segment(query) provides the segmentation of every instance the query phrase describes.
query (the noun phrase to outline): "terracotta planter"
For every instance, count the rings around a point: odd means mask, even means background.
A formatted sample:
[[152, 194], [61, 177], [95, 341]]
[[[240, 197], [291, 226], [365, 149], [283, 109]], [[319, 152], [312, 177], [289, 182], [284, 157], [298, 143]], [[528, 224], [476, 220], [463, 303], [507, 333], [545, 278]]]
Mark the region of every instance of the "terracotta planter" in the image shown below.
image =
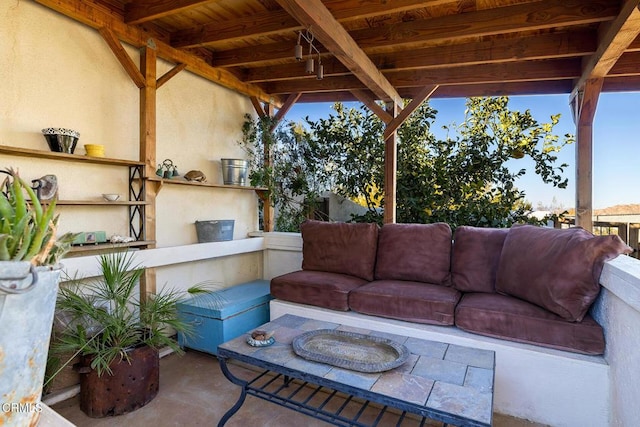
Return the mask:
[[129, 353], [131, 360], [130, 364], [125, 360], [110, 365], [113, 375], [106, 373], [99, 377], [96, 371], [89, 368], [92, 359], [86, 357], [82, 359], [79, 369], [80, 375], [80, 409], [90, 417], [97, 418], [124, 414], [142, 407], [154, 399], [158, 392], [159, 384], [159, 355], [157, 350], [147, 346], [142, 346], [134, 349]]

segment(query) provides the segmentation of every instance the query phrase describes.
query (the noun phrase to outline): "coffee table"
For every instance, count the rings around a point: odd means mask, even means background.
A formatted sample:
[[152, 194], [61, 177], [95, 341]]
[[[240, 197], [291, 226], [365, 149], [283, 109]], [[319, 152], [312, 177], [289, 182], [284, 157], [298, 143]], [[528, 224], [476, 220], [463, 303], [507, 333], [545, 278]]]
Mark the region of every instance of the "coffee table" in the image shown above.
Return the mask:
[[[247, 395], [252, 395], [339, 426], [389, 425], [383, 420], [392, 413], [399, 426], [405, 420], [416, 420], [406, 414], [416, 414], [424, 422], [429, 419], [458, 426], [491, 426], [494, 384], [495, 353], [491, 351], [373, 331], [287, 314], [257, 328], [272, 332], [276, 343], [265, 347], [254, 347], [247, 344], [248, 333], [218, 346], [218, 357], [222, 372], [228, 379], [242, 388], [239, 399], [220, 421], [218, 426], [223, 426], [242, 405]], [[405, 345], [411, 354], [404, 364], [392, 370], [376, 373], [363, 373], [307, 360], [296, 355], [292, 348], [292, 340], [302, 333], [319, 329], [336, 329], [390, 339]], [[227, 360], [236, 360], [264, 370], [251, 379], [244, 380], [234, 375], [229, 368]], [[357, 404], [361, 409], [346, 411], [345, 406]], [[371, 419], [372, 408], [378, 415]], [[332, 403], [337, 398], [341, 404]]]

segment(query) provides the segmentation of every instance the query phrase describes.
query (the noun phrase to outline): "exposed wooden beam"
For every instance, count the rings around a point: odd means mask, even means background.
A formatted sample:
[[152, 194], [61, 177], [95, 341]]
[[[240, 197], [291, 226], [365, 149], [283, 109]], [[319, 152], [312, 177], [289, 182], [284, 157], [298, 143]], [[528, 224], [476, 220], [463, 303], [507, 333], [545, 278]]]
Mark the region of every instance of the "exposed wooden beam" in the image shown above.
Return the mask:
[[[118, 39], [137, 48], [141, 48], [148, 45], [150, 39], [149, 35], [142, 30], [133, 26], [125, 24], [116, 17], [97, 6], [90, 0], [34, 0], [34, 1], [84, 24], [96, 29], [107, 28], [115, 33]], [[187, 65], [186, 69], [197, 75], [242, 94], [249, 96], [255, 96], [266, 102], [270, 102], [280, 105], [281, 101], [267, 93], [258, 86], [245, 83], [227, 70], [212, 67], [197, 56], [174, 48], [162, 41], [154, 39], [156, 47], [157, 56], [173, 63], [183, 63]]]
[[163, 0], [139, 0], [134, 2], [130, 2], [125, 5], [125, 12], [124, 21], [129, 24], [137, 24], [156, 19], [168, 16], [188, 10], [205, 4], [212, 3], [212, 0], [173, 0], [169, 1]]
[[[443, 85], [477, 84], [574, 79], [580, 75], [580, 60], [575, 58], [553, 60], [480, 65], [430, 70], [417, 70], [385, 72], [384, 74], [390, 83], [399, 90], [409, 87], [417, 88], [435, 84]], [[270, 82], [264, 85], [271, 94], [284, 94], [298, 92], [317, 92], [343, 90], [365, 89], [364, 84], [352, 76], [346, 76], [315, 80], [304, 79]]]
[[391, 100], [401, 106], [402, 99], [395, 89], [380, 72], [347, 32], [333, 16], [320, 0], [278, 0], [279, 4], [300, 23], [311, 30], [316, 38], [361, 81], [369, 88], [382, 100]]
[[[221, 40], [225, 42], [276, 35], [286, 35], [304, 28], [300, 23], [283, 10], [275, 10], [256, 13], [248, 16], [222, 22], [217, 22], [175, 32], [171, 35], [172, 45], [176, 47], [190, 47], [215, 43]], [[352, 20], [370, 18], [380, 15], [398, 13], [425, 6], [425, 2], [420, 0], [395, 0], [391, 2], [383, 0], [369, 1], [365, 3], [358, 1], [331, 0], [323, 3], [338, 22], [347, 22]], [[451, 0], [432, 0], [427, 4], [432, 7], [451, 2]]]
[[98, 30], [105, 41], [134, 83], [139, 88], [143, 88], [145, 85], [145, 79], [141, 72], [123, 47], [114, 32], [108, 28], [103, 27]]
[[250, 97], [251, 102], [255, 110], [259, 117], [265, 117], [268, 115], [267, 114], [261, 103], [259, 99], [255, 97]]
[[360, 102], [366, 106], [379, 118], [385, 123], [389, 123], [393, 118], [393, 116], [377, 103], [377, 101], [367, 92], [363, 90], [354, 90], [356, 89], [350, 91]]
[[408, 105], [393, 118], [387, 125], [383, 134], [384, 141], [385, 140], [389, 139], [414, 111], [437, 90], [438, 86], [436, 85], [431, 85], [420, 90]]
[[274, 116], [275, 120], [271, 127], [271, 132], [276, 128], [278, 123], [284, 118], [286, 114], [297, 101], [300, 97], [302, 93], [295, 93], [290, 95], [289, 95], [282, 106]]
[[[581, 2], [580, 7], [562, 0], [545, 0], [537, 2], [452, 15], [400, 23], [385, 27], [355, 30], [349, 33], [361, 49], [369, 55], [380, 53], [424, 48], [440, 42], [447, 42], [487, 36], [545, 29], [558, 26], [565, 27], [610, 21], [618, 16], [619, 8], [611, 2], [602, 0]], [[283, 49], [283, 43], [263, 44], [258, 52], [253, 47], [233, 49], [217, 52], [212, 64], [216, 66], [236, 66], [260, 63], [272, 63], [291, 58], [291, 45]]]
[[159, 88], [167, 82], [173, 77], [186, 68], [186, 64], [183, 63], [175, 65], [171, 70], [168, 71], [157, 80], [156, 87]]
[[[372, 55], [369, 57], [382, 72], [416, 69], [421, 70], [432, 70], [454, 66], [504, 63], [527, 60], [555, 59], [589, 55], [595, 52], [597, 41], [594, 32], [579, 31], [575, 33], [559, 33], [545, 34], [534, 37], [529, 36], [517, 38], [497, 39], [468, 43], [442, 46]], [[259, 82], [300, 78], [303, 73], [301, 64], [289, 64], [247, 69], [244, 75], [244, 82]], [[332, 56], [322, 57], [325, 77], [349, 74], [349, 70]]]
[[619, 14], [612, 22], [606, 25], [601, 24], [600, 38], [597, 50], [585, 63], [583, 67], [581, 76], [577, 81], [572, 92], [572, 97], [576, 95], [586, 81], [599, 78], [605, 77], [625, 51], [630, 44], [637, 38], [640, 33], [640, 0], [627, 0], [623, 4]]

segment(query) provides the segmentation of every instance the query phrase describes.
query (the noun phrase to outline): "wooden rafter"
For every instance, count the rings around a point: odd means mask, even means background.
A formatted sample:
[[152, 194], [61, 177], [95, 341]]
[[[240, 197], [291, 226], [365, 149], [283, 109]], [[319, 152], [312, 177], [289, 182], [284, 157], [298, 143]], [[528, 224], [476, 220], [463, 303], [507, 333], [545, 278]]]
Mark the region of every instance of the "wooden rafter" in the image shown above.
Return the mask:
[[[150, 39], [149, 35], [142, 30], [126, 24], [104, 10], [95, 6], [89, 0], [34, 0], [37, 2], [96, 29], [107, 28], [117, 35], [118, 39], [139, 48], [146, 46]], [[270, 102], [280, 105], [280, 100], [266, 93], [259, 87], [242, 81], [229, 71], [211, 66], [198, 57], [184, 51], [179, 50], [159, 40], [155, 40], [157, 56], [173, 63], [183, 63], [187, 65], [187, 69], [197, 75], [248, 96], [255, 96], [266, 102]]]
[[395, 89], [380, 72], [367, 56], [360, 48], [345, 29], [335, 19], [320, 0], [278, 0], [279, 4], [300, 23], [306, 27], [312, 29], [313, 35], [361, 81], [382, 100], [391, 100], [397, 104], [402, 106], [402, 99]]
[[[562, 33], [545, 34], [534, 38], [520, 38], [489, 40], [481, 42], [441, 46], [371, 55], [371, 59], [381, 71], [398, 71], [415, 69], [424, 70], [437, 70], [454, 66], [464, 66], [513, 62], [517, 61], [567, 58], [594, 54], [597, 44], [596, 38], [591, 32], [583, 31], [576, 34]], [[245, 81], [254, 83], [266, 81], [295, 79], [301, 76], [301, 70], [290, 64], [280, 64], [267, 67], [248, 69], [244, 75]], [[325, 77], [345, 75], [349, 74], [349, 70], [333, 57], [326, 55], [322, 58]]]
[[571, 97], [575, 97], [577, 93], [588, 80], [602, 78], [606, 76], [620, 58], [631, 43], [634, 42], [640, 33], [640, 0], [627, 0], [624, 3], [618, 16], [609, 24], [603, 27], [597, 50], [585, 63], [582, 70], [582, 74], [575, 84]]
[[[262, 37], [279, 34], [283, 35], [297, 31], [305, 27], [285, 11], [278, 10], [257, 13], [234, 20], [209, 24], [174, 32], [171, 37], [173, 47], [190, 47], [214, 43], [218, 41], [240, 40], [250, 37]], [[371, 18], [379, 15], [402, 12], [424, 6], [424, 1], [416, 0], [394, 0], [393, 2], [377, 1], [362, 3], [345, 2], [344, 0], [332, 0], [323, 3], [338, 22], [346, 22], [356, 19]], [[450, 0], [431, 0], [428, 5], [433, 6], [450, 2]]]
[[146, 0], [144, 1], [131, 2], [126, 5], [124, 21], [130, 24], [137, 24], [160, 18], [188, 10], [212, 2], [212, 0], [189, 0], [155, 1]]
[[[435, 84], [441, 85], [456, 84], [477, 84], [555, 80], [576, 79], [580, 74], [580, 60], [576, 58], [568, 58], [540, 61], [534, 61], [530, 64], [518, 62], [501, 64], [486, 64], [464, 67], [452, 67], [441, 70], [415, 70], [393, 71], [383, 73], [391, 84], [398, 89], [405, 87], [422, 87]], [[270, 93], [275, 94], [298, 92], [317, 92], [343, 90], [348, 91], [360, 89], [365, 89], [365, 85], [360, 81], [352, 76], [343, 76], [311, 81], [303, 79], [269, 82], [265, 86]]]
[[[464, 40], [470, 37], [480, 37], [526, 31], [541, 30], [558, 26], [566, 27], [610, 21], [618, 15], [619, 10], [609, 2], [597, 1], [584, 2], [584, 6], [578, 8], [573, 4], [569, 5], [563, 0], [544, 0], [538, 2], [440, 17], [431, 19], [418, 20], [395, 24], [389, 27], [354, 30], [349, 33], [360, 48], [369, 55], [400, 50], [418, 49], [438, 42]], [[259, 53], [253, 47], [233, 49], [217, 52], [212, 65], [221, 66], [236, 66], [260, 63], [256, 61], [280, 61], [291, 57], [291, 47], [283, 48], [282, 43], [262, 45]], [[544, 17], [537, 20], [531, 17]]]

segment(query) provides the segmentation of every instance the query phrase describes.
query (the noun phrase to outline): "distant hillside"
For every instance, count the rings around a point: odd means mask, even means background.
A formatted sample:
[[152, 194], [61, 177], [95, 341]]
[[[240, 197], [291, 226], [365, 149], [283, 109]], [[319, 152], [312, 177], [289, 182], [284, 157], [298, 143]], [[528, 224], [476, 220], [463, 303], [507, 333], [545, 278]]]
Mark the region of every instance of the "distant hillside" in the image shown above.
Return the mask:
[[[627, 215], [640, 214], [640, 204], [625, 204], [623, 205], [617, 205], [601, 209], [597, 209], [592, 213], [595, 215]], [[572, 209], [567, 209], [568, 215], [572, 216], [575, 215], [575, 208], [570, 208]]]

